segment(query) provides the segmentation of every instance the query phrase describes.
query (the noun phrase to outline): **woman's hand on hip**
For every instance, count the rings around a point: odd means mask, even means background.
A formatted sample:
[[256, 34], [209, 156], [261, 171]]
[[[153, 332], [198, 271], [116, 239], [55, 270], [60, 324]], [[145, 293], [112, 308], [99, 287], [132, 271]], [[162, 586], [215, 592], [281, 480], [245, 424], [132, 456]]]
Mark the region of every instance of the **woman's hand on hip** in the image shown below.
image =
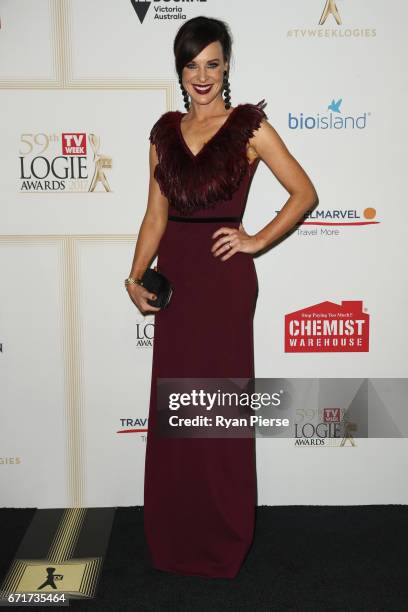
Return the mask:
[[239, 228], [223, 227], [216, 230], [212, 236], [213, 239], [218, 238], [211, 248], [211, 251], [214, 256], [218, 256], [222, 255], [221, 260], [224, 261], [228, 259], [237, 252], [242, 252], [252, 254], [257, 252], [261, 247], [258, 240], [255, 236], [250, 236], [245, 230], [241, 222]]

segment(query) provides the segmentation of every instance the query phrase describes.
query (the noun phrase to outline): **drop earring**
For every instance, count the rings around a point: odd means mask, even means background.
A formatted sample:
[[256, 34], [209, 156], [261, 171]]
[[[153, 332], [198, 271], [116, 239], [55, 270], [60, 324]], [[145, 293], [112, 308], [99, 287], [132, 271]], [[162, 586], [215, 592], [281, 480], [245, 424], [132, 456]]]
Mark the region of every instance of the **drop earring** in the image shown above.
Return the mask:
[[224, 71], [223, 78], [223, 88], [225, 96], [224, 95], [225, 107], [227, 109], [231, 108], [230, 85], [228, 80], [228, 76], [227, 71]]
[[190, 107], [189, 96], [188, 92], [187, 92], [182, 83], [182, 79], [183, 78], [179, 77], [179, 82], [182, 92], [184, 101], [184, 105], [187, 111], [188, 111]]

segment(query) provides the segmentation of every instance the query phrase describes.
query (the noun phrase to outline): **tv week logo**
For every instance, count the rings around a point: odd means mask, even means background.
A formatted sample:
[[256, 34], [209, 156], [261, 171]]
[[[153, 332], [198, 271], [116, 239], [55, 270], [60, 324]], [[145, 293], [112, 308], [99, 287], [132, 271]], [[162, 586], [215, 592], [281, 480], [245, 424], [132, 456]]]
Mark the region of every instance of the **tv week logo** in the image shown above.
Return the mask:
[[87, 151], [86, 137], [86, 133], [62, 133], [62, 155], [67, 155], [72, 156], [79, 155], [85, 156]]
[[343, 412], [341, 408], [324, 408], [322, 412], [322, 421], [328, 423], [340, 423], [343, 419]]
[[369, 352], [369, 315], [363, 311], [362, 300], [343, 300], [340, 305], [333, 302], [325, 301], [285, 315], [285, 352]]

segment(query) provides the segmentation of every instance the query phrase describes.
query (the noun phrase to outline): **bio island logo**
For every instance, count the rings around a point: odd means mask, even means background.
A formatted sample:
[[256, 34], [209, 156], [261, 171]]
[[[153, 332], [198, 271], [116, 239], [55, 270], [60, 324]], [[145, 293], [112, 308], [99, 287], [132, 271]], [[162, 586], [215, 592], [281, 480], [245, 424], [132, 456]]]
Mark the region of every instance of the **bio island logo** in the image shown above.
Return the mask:
[[289, 112], [288, 117], [288, 125], [290, 129], [299, 130], [335, 129], [340, 130], [366, 129], [368, 118], [372, 114], [366, 111], [361, 114], [351, 114], [343, 115], [341, 108], [343, 98], [337, 100], [333, 99], [327, 107], [329, 113], [323, 114], [318, 113], [305, 115], [303, 112], [297, 113]]

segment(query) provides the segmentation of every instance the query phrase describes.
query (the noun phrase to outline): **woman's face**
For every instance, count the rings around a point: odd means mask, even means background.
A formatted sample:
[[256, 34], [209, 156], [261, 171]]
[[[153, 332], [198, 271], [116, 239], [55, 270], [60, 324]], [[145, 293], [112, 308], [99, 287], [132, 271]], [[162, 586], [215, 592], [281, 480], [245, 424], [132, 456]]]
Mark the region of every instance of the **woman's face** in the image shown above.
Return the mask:
[[191, 97], [192, 100], [198, 104], [208, 104], [218, 96], [222, 91], [224, 70], [228, 70], [228, 64], [224, 62], [221, 43], [216, 41], [206, 47], [192, 60], [183, 68], [182, 79], [183, 85]]

